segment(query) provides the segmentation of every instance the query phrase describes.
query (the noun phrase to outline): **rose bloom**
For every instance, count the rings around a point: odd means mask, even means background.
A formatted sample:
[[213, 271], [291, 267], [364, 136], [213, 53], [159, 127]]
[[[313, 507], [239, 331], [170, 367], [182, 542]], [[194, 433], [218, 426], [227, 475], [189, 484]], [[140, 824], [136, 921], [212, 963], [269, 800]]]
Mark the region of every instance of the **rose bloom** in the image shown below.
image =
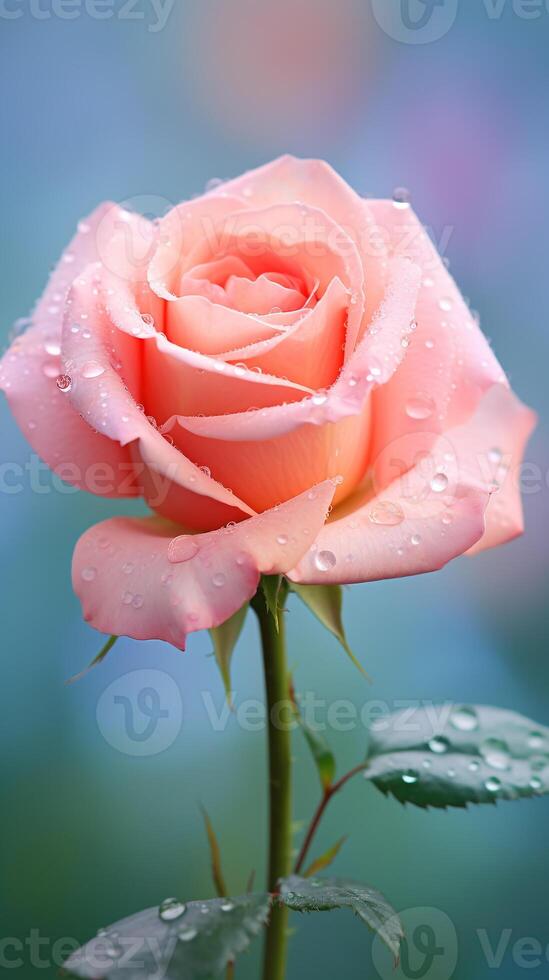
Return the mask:
[[144, 496], [154, 515], [110, 519], [88, 530], [75, 546], [72, 580], [88, 621], [102, 632], [167, 640], [183, 649], [188, 632], [219, 625], [255, 594], [261, 574], [284, 574], [298, 583], [355, 583], [433, 571], [465, 552], [502, 544], [523, 530], [517, 473], [535, 417], [513, 395], [501, 368], [441, 259], [405, 200], [363, 200], [324, 162], [284, 157], [179, 205], [154, 223], [109, 203], [81, 223], [34, 313], [30, 328], [16, 339], [0, 364], [0, 382], [18, 422], [33, 448], [65, 481], [105, 496]]

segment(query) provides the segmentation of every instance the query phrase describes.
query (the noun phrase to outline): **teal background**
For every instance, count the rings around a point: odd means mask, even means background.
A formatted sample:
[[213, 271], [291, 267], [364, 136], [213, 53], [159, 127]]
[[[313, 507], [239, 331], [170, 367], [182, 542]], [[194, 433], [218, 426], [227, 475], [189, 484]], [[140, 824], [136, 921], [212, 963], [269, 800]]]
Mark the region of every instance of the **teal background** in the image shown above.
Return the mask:
[[[47, 16], [49, 0], [36, 7], [10, 0], [0, 13], [4, 166], [2, 182], [2, 340], [15, 319], [28, 312], [79, 218], [104, 198], [160, 197], [172, 202], [200, 192], [209, 178], [231, 176], [283, 152], [326, 157], [360, 192], [388, 197], [396, 184], [410, 187], [415, 207], [438, 238], [451, 227], [447, 255], [521, 397], [539, 411], [541, 423], [526, 456], [542, 473], [542, 486], [525, 497], [527, 528], [524, 538], [494, 553], [459, 561], [436, 576], [355, 587], [346, 594], [346, 620], [350, 642], [376, 682], [369, 688], [332, 641], [293, 600], [287, 619], [297, 685], [322, 699], [381, 700], [393, 707], [405, 699], [499, 703], [549, 724], [547, 650], [548, 360], [547, 297], [549, 131], [547, 125], [549, 11], [541, 4], [534, 19], [521, 18], [510, 4], [460, 2], [454, 27], [437, 43], [405, 45], [384, 34], [373, 17], [369, 0], [177, 1], [164, 30], [150, 32], [150, 4], [137, 4], [145, 20], [96, 20], [82, 9], [74, 19]], [[262, 881], [266, 814], [263, 732], [245, 732], [232, 717], [223, 733], [212, 730], [202, 696], [208, 691], [219, 706], [223, 693], [206, 634], [194, 635], [184, 656], [161, 643], [120, 641], [105, 664], [72, 688], [63, 682], [95, 656], [100, 640], [83, 622], [69, 582], [72, 546], [84, 528], [128, 506], [59, 490], [42, 474], [43, 491], [0, 492], [1, 525], [2, 721], [2, 937], [24, 941], [39, 929], [43, 965], [32, 964], [28, 945], [12, 975], [53, 977], [52, 948], [64, 936], [84, 941], [101, 926], [175, 893], [186, 899], [213, 894], [198, 802], [207, 806], [218, 832], [232, 889], [242, 890], [251, 867]], [[384, 892], [396, 908], [434, 907], [447, 913], [458, 932], [458, 980], [516, 980], [524, 971], [511, 954], [514, 941], [532, 936], [547, 948], [547, 799], [446, 813], [422, 813], [385, 799], [358, 779], [334, 804], [319, 837], [318, 850], [346, 832], [351, 836], [335, 865], [338, 873], [366, 880]], [[174, 678], [167, 710], [183, 709], [183, 723], [173, 743], [155, 757], [118, 752], [102, 735], [95, 716], [100, 698], [110, 683], [136, 669], [156, 669]], [[349, 915], [298, 919], [288, 977], [377, 977], [368, 932]], [[233, 663], [237, 702], [263, 697], [256, 627], [250, 618]], [[303, 745], [296, 739], [296, 819], [306, 819], [316, 799], [316, 778]], [[4, 402], [0, 405], [2, 460], [25, 465], [31, 455]], [[366, 733], [360, 728], [330, 736], [343, 767], [361, 759]], [[478, 936], [485, 929], [494, 948], [505, 929], [513, 932], [500, 968], [490, 969]], [[257, 950], [241, 960], [237, 977], [258, 977]], [[422, 978], [448, 980], [447, 960], [439, 957]], [[528, 974], [547, 976], [546, 958]]]

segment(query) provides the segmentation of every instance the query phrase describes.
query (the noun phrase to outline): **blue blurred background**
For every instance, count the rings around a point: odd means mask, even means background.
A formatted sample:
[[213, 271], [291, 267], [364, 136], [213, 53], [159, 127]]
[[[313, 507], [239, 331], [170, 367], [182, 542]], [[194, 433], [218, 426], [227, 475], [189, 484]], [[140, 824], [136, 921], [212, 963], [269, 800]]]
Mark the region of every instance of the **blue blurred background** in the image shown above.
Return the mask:
[[[549, 415], [547, 304], [549, 130], [547, 126], [549, 11], [544, 3], [445, 0], [432, 9], [418, 0], [409, 4], [416, 28], [406, 28], [394, 0], [176, 0], [175, 4], [89, 4], [75, 0], [9, 0], [0, 8], [4, 151], [2, 191], [2, 339], [6, 341], [12, 321], [28, 312], [79, 218], [103, 199], [176, 201], [200, 192], [208, 179], [231, 176], [283, 152], [325, 157], [362, 193], [388, 197], [395, 185], [410, 187], [416, 209], [444, 247], [456, 275], [521, 397], [540, 411], [541, 423], [526, 455], [539, 474], [525, 500], [527, 527], [524, 538], [495, 553], [459, 561], [436, 576], [356, 587], [346, 593], [346, 620], [351, 643], [375, 679], [373, 689], [363, 682], [339, 649], [294, 601], [287, 619], [297, 686], [322, 698], [395, 703], [408, 699], [474, 701], [506, 705], [549, 724], [547, 645]], [[72, 688], [63, 683], [97, 653], [100, 637], [84, 625], [69, 580], [73, 542], [90, 523], [128, 507], [55, 488], [42, 472], [39, 491], [1, 492], [3, 796], [1, 837], [4, 898], [1, 934], [27, 944], [2, 948], [18, 976], [54, 977], [67, 937], [84, 940], [105, 924], [173, 894], [188, 898], [212, 895], [199, 800], [208, 808], [218, 832], [232, 889], [243, 889], [251, 867], [262, 881], [266, 813], [263, 732], [245, 731], [234, 716], [217, 732], [208, 713], [207, 692], [218, 710], [223, 696], [207, 635], [194, 636], [184, 657], [164, 644], [120, 641], [105, 664]], [[547, 798], [463, 812], [419, 812], [382, 797], [359, 780], [333, 806], [317, 844], [327, 846], [345, 830], [351, 835], [335, 869], [378, 886], [398, 909], [431, 908], [445, 912], [457, 932], [459, 980], [483, 980], [494, 971], [486, 951], [500, 947], [499, 980], [523, 975], [513, 943], [532, 936], [547, 948]], [[288, 976], [361, 978], [393, 975], [371, 952], [371, 936], [349, 915], [298, 919]], [[171, 709], [170, 730], [154, 755], [136, 754], [104, 707], [112, 688], [132, 698], [143, 678], [135, 670], [158, 671], [150, 680]], [[250, 618], [233, 664], [237, 703], [263, 697], [255, 625]], [[308, 818], [318, 792], [305, 747], [296, 739], [296, 817]], [[0, 407], [2, 458], [26, 466], [31, 456], [3, 401]], [[364, 753], [365, 730], [331, 736], [344, 766]], [[448, 980], [455, 964], [443, 956], [418, 976]], [[257, 977], [257, 950], [241, 960], [237, 977]], [[529, 961], [533, 977], [548, 974], [546, 954]]]

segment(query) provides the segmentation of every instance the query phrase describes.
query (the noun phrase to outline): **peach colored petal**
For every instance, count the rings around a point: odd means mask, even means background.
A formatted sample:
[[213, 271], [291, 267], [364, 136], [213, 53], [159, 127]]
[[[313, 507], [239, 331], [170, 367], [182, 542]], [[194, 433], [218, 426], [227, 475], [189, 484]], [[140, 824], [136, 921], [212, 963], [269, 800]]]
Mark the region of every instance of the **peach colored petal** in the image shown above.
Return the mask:
[[342, 283], [336, 278], [329, 284], [328, 289], [313, 309], [304, 311], [301, 317], [284, 331], [279, 331], [267, 339], [218, 355], [224, 360], [244, 363], [250, 368], [287, 379], [312, 389], [323, 389], [332, 384], [338, 376], [342, 363], [349, 295]]
[[242, 347], [278, 336], [280, 328], [261, 319], [246, 314], [211, 301], [204, 296], [188, 295], [168, 304], [166, 332], [169, 341], [181, 347], [210, 355], [216, 355], [233, 348]]
[[226, 440], [232, 443], [273, 439], [294, 431], [304, 425], [320, 426], [362, 413], [372, 391], [379, 385], [386, 384], [408, 354], [407, 344], [417, 299], [420, 271], [412, 262], [399, 258], [391, 262], [389, 284], [382, 304], [362, 341], [344, 367], [335, 384], [327, 392], [319, 392], [298, 402], [232, 415], [221, 415], [202, 418], [181, 415], [176, 421], [188, 432], [210, 439]]
[[261, 573], [284, 573], [301, 557], [322, 526], [334, 492], [334, 485], [328, 481], [276, 509], [249, 519], [233, 528], [226, 528], [207, 534], [174, 538], [174, 527], [157, 519], [115, 518], [91, 528], [78, 540], [73, 559], [73, 586], [82, 603], [85, 619], [102, 632], [142, 639], [162, 639], [184, 649], [186, 636], [193, 631], [217, 626], [239, 609], [256, 591]]
[[224, 254], [235, 254], [242, 258], [257, 276], [265, 272], [304, 276], [319, 282], [319, 296], [324, 293], [333, 277], [337, 277], [349, 288], [353, 301], [349, 308], [347, 347], [352, 350], [359, 333], [364, 311], [364, 270], [356, 244], [332, 218], [322, 210], [300, 203], [274, 205], [261, 209], [240, 210], [222, 218], [209, 237], [198, 238], [194, 248], [185, 260], [191, 267]]
[[171, 210], [158, 224], [158, 234], [157, 245], [148, 265], [147, 274], [148, 281], [154, 292], [164, 299], [174, 299], [181, 295], [180, 289], [183, 276], [199, 264], [189, 259], [195, 251], [197, 241], [208, 243], [207, 260], [225, 258], [216, 252], [220, 231], [229, 220], [230, 215], [242, 207], [242, 202], [237, 198], [224, 195], [216, 198], [205, 196], [184, 202]]
[[416, 452], [414, 432], [423, 444], [425, 430], [431, 432], [433, 442], [438, 434], [466, 420], [473, 412], [486, 390], [495, 383], [505, 381], [502, 370], [449, 273], [417, 218], [409, 208], [399, 208], [386, 201], [370, 201], [370, 206], [380, 229], [395, 253], [410, 255], [422, 270], [422, 282], [416, 310], [417, 328], [410, 338], [410, 346], [404, 363], [388, 383], [374, 394], [374, 431], [372, 451], [376, 466], [376, 478], [379, 484], [389, 481], [393, 475], [388, 467], [390, 456], [387, 447], [407, 465], [412, 465]]
[[229, 304], [234, 308], [246, 313], [269, 314], [273, 309], [277, 312], [290, 312], [301, 309], [306, 299], [304, 295], [295, 289], [291, 289], [274, 280], [270, 275], [262, 274], [252, 281], [236, 276], [230, 276], [225, 285], [225, 291]]
[[132, 481], [133, 469], [129, 451], [95, 431], [73, 410], [68, 394], [57, 387], [56, 378], [63, 373], [61, 358], [61, 338], [63, 314], [70, 285], [88, 263], [98, 258], [98, 229], [116, 221], [121, 209], [108, 201], [79, 223], [77, 232], [58, 263], [32, 316], [32, 326], [15, 341], [0, 362], [0, 387], [5, 391], [15, 418], [32, 447], [44, 461], [68, 483], [103, 496], [133, 496], [138, 492]]
[[509, 492], [503, 486], [502, 511], [497, 510], [498, 493], [494, 493], [494, 463], [490, 463], [494, 442], [506, 448], [514, 466], [519, 465], [525, 441], [533, 424], [533, 416], [505, 386], [499, 385], [489, 390], [475, 414], [464, 424], [441, 435], [414, 467], [364, 503], [347, 501], [322, 530], [313, 548], [290, 574], [292, 580], [314, 584], [322, 582], [352, 583], [404, 576], [437, 570], [452, 559], [475, 547], [501, 543], [519, 533], [521, 524], [520, 498], [514, 488]]
[[[149, 342], [115, 328], [101, 301], [101, 269], [92, 265], [77, 279], [71, 288], [69, 309], [64, 326], [62, 347], [65, 369], [72, 377], [71, 390], [65, 396], [91, 426], [114, 443], [130, 448], [134, 466], [134, 483], [154, 509], [187, 527], [211, 528], [212, 522], [217, 526], [225, 520], [237, 520], [254, 513], [249, 507], [212, 479], [209, 474], [192, 463], [167, 441], [140, 409], [118, 371], [135, 375], [137, 370], [134, 362], [140, 360], [142, 343]], [[82, 327], [89, 322], [90, 328]]]
[[521, 495], [521, 470], [525, 448], [537, 421], [535, 413], [521, 403], [511, 391], [502, 385], [496, 385], [486, 393], [475, 415], [475, 438], [479, 447], [475, 461], [476, 470], [479, 479], [492, 481], [499, 488], [491, 497], [486, 516], [486, 533], [471, 551], [476, 552], [503, 544], [521, 534], [524, 528]]

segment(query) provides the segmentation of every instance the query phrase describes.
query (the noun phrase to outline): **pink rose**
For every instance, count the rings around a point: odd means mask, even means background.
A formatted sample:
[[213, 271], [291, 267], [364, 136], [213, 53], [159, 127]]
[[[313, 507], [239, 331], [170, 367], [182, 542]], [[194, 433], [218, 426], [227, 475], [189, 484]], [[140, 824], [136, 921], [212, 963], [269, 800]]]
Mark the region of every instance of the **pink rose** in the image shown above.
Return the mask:
[[323, 162], [283, 158], [178, 206], [156, 224], [106, 203], [81, 225], [35, 311], [31, 328], [14, 342], [0, 364], [0, 382], [18, 422], [35, 450], [66, 481], [106, 496], [143, 496], [157, 514], [144, 518], [112, 518], [86, 532], [75, 547], [72, 578], [87, 620], [100, 631], [140, 638], [161, 638], [183, 648], [187, 632], [219, 625], [254, 595], [261, 573], [282, 573], [301, 583], [353, 583], [431, 571], [467, 551], [501, 544], [523, 530], [517, 471], [535, 417], [510, 391], [505, 375], [421, 225], [405, 202], [362, 200]]

